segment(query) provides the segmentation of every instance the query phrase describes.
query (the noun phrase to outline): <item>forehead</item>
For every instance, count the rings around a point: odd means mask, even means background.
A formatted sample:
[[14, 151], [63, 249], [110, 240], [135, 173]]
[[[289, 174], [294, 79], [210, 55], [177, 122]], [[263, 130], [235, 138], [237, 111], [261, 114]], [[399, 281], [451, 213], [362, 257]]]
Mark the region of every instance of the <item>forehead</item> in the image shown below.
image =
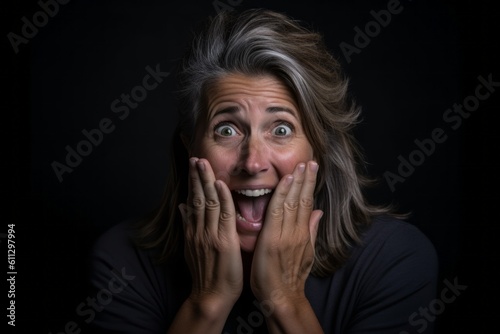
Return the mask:
[[267, 75], [251, 76], [240, 74], [230, 74], [220, 78], [211, 85], [206, 91], [207, 115], [209, 118], [219, 109], [225, 107], [231, 107], [231, 104], [245, 104], [251, 102], [258, 105], [261, 104], [263, 108], [267, 108], [271, 105], [281, 106], [292, 111], [295, 116], [299, 118], [299, 112], [296, 101], [288, 87], [281, 81], [273, 76]]

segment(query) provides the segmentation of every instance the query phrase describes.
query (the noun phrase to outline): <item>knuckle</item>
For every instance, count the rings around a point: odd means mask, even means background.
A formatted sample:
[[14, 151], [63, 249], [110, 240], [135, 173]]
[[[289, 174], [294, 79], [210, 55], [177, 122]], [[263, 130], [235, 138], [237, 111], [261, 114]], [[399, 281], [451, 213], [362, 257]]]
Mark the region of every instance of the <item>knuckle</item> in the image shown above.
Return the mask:
[[193, 216], [195, 213], [195, 209], [194, 207], [190, 205], [186, 205], [186, 217], [187, 221], [190, 221], [191, 218], [193, 218]]
[[215, 210], [219, 208], [220, 204], [219, 200], [211, 199], [210, 200], [206, 200], [205, 204], [205, 208], [208, 210]]
[[228, 222], [232, 221], [233, 217], [233, 214], [231, 212], [225, 211], [221, 211], [220, 214], [220, 221], [224, 222]]
[[297, 185], [302, 186], [304, 184], [305, 180], [303, 177], [298, 177], [294, 180]]
[[309, 209], [313, 207], [313, 199], [309, 197], [305, 197], [300, 199], [300, 203], [301, 207]]
[[191, 174], [190, 173], [189, 180], [193, 185], [199, 182], [199, 178], [198, 177]]
[[317, 178], [315, 175], [314, 177], [312, 177], [307, 179], [307, 183], [312, 185], [314, 186], [316, 184]]
[[288, 192], [287, 190], [283, 189], [277, 189], [276, 194], [278, 198], [283, 198], [283, 199], [287, 196]]
[[192, 200], [192, 204], [194, 209], [199, 209], [204, 207], [205, 203], [205, 201], [203, 197], [199, 196], [194, 196]]
[[193, 235], [193, 243], [198, 247], [202, 247], [202, 248], [207, 246], [211, 244], [210, 239], [205, 230], [201, 230], [203, 231], [199, 231]]
[[277, 219], [279, 219], [283, 217], [284, 210], [281, 208], [273, 208], [271, 211], [271, 217]]
[[299, 204], [299, 202], [297, 201], [288, 201], [284, 203], [284, 206], [287, 211], [294, 211], [298, 208]]

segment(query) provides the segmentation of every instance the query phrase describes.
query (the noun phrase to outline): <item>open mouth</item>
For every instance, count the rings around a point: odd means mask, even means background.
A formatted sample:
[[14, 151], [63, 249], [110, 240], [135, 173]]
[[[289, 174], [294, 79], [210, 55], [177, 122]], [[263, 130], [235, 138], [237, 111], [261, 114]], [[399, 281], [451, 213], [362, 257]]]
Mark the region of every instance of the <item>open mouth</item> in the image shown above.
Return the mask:
[[235, 206], [237, 213], [238, 228], [240, 229], [252, 231], [260, 230], [263, 222], [268, 205], [274, 189], [264, 188], [262, 189], [252, 189], [234, 190], [232, 193]]

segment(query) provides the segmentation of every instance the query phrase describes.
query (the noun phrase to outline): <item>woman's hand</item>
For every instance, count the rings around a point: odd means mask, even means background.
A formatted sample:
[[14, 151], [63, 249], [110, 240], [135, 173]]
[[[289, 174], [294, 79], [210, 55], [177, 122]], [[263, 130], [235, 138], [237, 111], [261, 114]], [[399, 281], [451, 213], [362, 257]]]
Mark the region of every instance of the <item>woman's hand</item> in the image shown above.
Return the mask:
[[218, 315], [228, 314], [241, 293], [243, 285], [243, 272], [239, 240], [236, 229], [236, 218], [235, 209], [230, 191], [224, 182], [216, 179], [208, 161], [204, 159], [191, 158], [189, 162], [189, 192], [187, 204], [180, 204], [180, 209], [182, 213], [185, 239], [185, 257], [193, 280], [190, 301], [201, 308], [201, 312], [208, 311]]
[[251, 274], [251, 287], [257, 299], [271, 303], [276, 310], [281, 306], [303, 304], [309, 305], [304, 293], [305, 282], [312, 267], [314, 256], [314, 246], [319, 222], [323, 213], [319, 210], [313, 210], [314, 196], [318, 166], [316, 162], [310, 161], [306, 163], [298, 163], [292, 175], [285, 176], [278, 185], [268, 206], [262, 231], [259, 236], [253, 258]]

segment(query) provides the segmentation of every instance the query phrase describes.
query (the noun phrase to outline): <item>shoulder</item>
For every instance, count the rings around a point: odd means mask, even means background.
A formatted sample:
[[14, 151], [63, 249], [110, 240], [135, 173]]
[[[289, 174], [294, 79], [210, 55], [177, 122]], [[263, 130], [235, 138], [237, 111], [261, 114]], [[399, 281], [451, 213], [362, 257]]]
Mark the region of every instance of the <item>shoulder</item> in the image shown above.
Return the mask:
[[357, 276], [363, 283], [367, 293], [373, 293], [378, 290], [393, 291], [399, 289], [410, 291], [416, 291], [426, 286], [432, 289], [436, 284], [438, 272], [438, 257], [434, 246], [426, 235], [416, 226], [408, 222], [388, 217], [380, 217], [373, 220], [370, 226], [363, 232], [361, 244], [354, 248], [346, 269]]
[[402, 251], [415, 252], [424, 256], [428, 256], [435, 257], [435, 250], [433, 245], [425, 234], [416, 226], [408, 222], [386, 216], [375, 218], [369, 226], [364, 232], [362, 236], [362, 242], [360, 246], [361, 249], [373, 251], [376, 250], [388, 252], [395, 250]]
[[[339, 279], [343, 280], [348, 302], [352, 304], [352, 312], [347, 318], [351, 320], [348, 326], [354, 332], [361, 332], [386, 333], [393, 329], [399, 329], [399, 332], [414, 331], [414, 323], [409, 322], [409, 318], [420, 307], [427, 305], [436, 297], [436, 292], [438, 273], [438, 262], [435, 248], [426, 235], [414, 225], [407, 222], [388, 217], [376, 218], [364, 232], [362, 238], [362, 243], [354, 248], [350, 258], [341, 272]], [[432, 331], [432, 324], [426, 324], [427, 330]]]
[[[122, 222], [111, 227], [101, 234], [96, 240], [91, 251], [89, 259], [89, 294], [95, 297], [99, 312], [95, 312], [84, 305], [80, 313], [87, 316], [85, 322], [89, 324], [93, 332], [147, 333], [154, 332], [165, 332], [165, 316], [167, 301], [167, 286], [165, 274], [165, 267], [156, 265], [152, 251], [144, 250], [135, 245], [134, 240], [135, 230], [130, 222]], [[148, 327], [151, 331], [144, 331]]]
[[89, 271], [90, 279], [95, 283], [106, 284], [114, 272], [126, 271], [131, 272], [138, 272], [141, 266], [150, 262], [146, 253], [136, 247], [133, 241], [133, 231], [131, 223], [126, 221], [114, 225], [103, 232], [95, 241], [91, 249], [89, 259]]
[[106, 230], [98, 237], [94, 243], [89, 256], [90, 272], [94, 277], [100, 273], [105, 273], [112, 269], [116, 271], [125, 268], [129, 271], [133, 272], [141, 277], [144, 271], [156, 272], [156, 274], [162, 273], [162, 266], [157, 266], [156, 257], [157, 249], [144, 249], [136, 244], [135, 239], [137, 231], [133, 221], [124, 221], [114, 225]]

